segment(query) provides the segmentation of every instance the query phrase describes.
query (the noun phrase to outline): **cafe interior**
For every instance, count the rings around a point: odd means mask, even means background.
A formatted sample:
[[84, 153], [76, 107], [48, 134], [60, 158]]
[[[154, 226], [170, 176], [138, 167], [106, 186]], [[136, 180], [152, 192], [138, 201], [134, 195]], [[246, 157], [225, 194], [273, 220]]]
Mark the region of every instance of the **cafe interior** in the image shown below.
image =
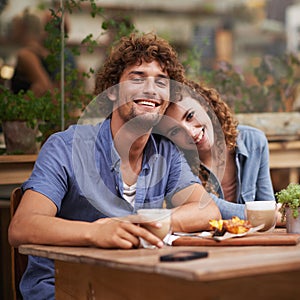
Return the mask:
[[[95, 124], [102, 122], [105, 116], [100, 114], [88, 114], [85, 110], [92, 99], [96, 72], [101, 66], [112, 44], [134, 28], [140, 32], [154, 32], [166, 39], [175, 47], [189, 77], [204, 82], [217, 90], [233, 112], [239, 124], [251, 126], [263, 131], [267, 139], [269, 160], [269, 167], [275, 201], [262, 201], [275, 203], [274, 212], [285, 204], [279, 200], [292, 183], [299, 192], [293, 204], [300, 207], [300, 19], [300, 0], [245, 0], [241, 1], [199, 0], [153, 0], [137, 2], [133, 0], [83, 0], [79, 1], [59, 0], [0, 0], [0, 235], [0, 300], [23, 299], [20, 293], [19, 284], [28, 262], [28, 255], [54, 260], [55, 270], [55, 299], [264, 299], [299, 299], [300, 257], [300, 217], [291, 219], [297, 230], [291, 230], [291, 225], [287, 225], [287, 217], [276, 227], [274, 221], [268, 229], [265, 224], [250, 222], [250, 212], [247, 219], [211, 220], [209, 230], [198, 232], [173, 232], [171, 224], [162, 239], [165, 243], [162, 248], [141, 243], [139, 247], [131, 249], [110, 249], [82, 246], [70, 246], [27, 244], [14, 248], [8, 243], [8, 227], [22, 197], [20, 187], [30, 177], [41, 148], [52, 133], [62, 131], [79, 122]], [[54, 64], [60, 75], [57, 92], [58, 105], [42, 110], [48, 117], [40, 123], [52, 126], [28, 127], [29, 122], [36, 119], [31, 113], [35, 108], [26, 105], [25, 112], [32, 119], [20, 122], [25, 134], [19, 127], [11, 129], [8, 137], [7, 123], [12, 121], [11, 114], [23, 104], [19, 100], [24, 98], [22, 92], [16, 95], [12, 91], [12, 82], [17, 69], [18, 52], [22, 46], [15, 34], [17, 20], [24, 12], [35, 15], [41, 21], [43, 34], [51, 41], [45, 47], [46, 51], [57, 51], [59, 60]], [[32, 102], [48, 99], [47, 88], [42, 95], [33, 95]], [[66, 66], [71, 60], [75, 70], [71, 79]], [[58, 18], [60, 23], [55, 28], [45, 26]], [[230, 226], [241, 226], [240, 230], [232, 231]], [[70, 60], [63, 54], [70, 50]], [[51, 37], [60, 41], [57, 45]], [[74, 98], [70, 97], [70, 89]]]

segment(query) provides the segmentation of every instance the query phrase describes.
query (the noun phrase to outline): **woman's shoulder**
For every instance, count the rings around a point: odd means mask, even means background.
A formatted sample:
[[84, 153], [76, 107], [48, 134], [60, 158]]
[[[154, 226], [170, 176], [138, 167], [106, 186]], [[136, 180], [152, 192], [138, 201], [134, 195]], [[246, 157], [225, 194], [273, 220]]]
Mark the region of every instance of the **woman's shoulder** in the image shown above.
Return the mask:
[[25, 47], [20, 49], [19, 50], [17, 54], [17, 55], [19, 59], [22, 58], [27, 58], [27, 57], [31, 58], [32, 56], [36, 57], [36, 54], [29, 48]]
[[17, 54], [17, 58], [19, 67], [28, 68], [33, 65], [41, 65], [41, 57], [35, 52], [30, 49], [31, 48], [24, 47], [19, 50]]
[[21, 58], [27, 58], [27, 57], [31, 59], [34, 58], [41, 59], [45, 59], [48, 55], [49, 54], [48, 50], [41, 45], [37, 44], [39, 45], [29, 45], [19, 49], [18, 53], [18, 57]]
[[249, 143], [254, 144], [252, 143], [264, 145], [265, 144], [268, 142], [265, 134], [262, 130], [251, 126], [245, 125], [238, 125], [238, 127], [237, 127], [239, 132], [238, 139], [240, 139], [244, 141], [244, 143], [248, 144]]
[[252, 126], [246, 125], [238, 125], [238, 127], [237, 128], [240, 134], [242, 133], [243, 134], [256, 135], [265, 136], [265, 133], [260, 129]]

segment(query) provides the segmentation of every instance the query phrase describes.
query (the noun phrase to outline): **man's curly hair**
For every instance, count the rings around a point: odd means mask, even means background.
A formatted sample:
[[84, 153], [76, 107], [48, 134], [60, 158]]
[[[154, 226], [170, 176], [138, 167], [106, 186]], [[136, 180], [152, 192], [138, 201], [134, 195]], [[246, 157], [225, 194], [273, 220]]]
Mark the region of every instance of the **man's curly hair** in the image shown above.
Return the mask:
[[[95, 95], [99, 95], [109, 88], [119, 83], [120, 78], [125, 68], [137, 64], [142, 64], [144, 61], [148, 63], [155, 61], [159, 63], [163, 70], [167, 72], [171, 80], [178, 82], [184, 82], [184, 69], [181, 63], [180, 63], [176, 52], [170, 44], [165, 40], [152, 33], [144, 34], [133, 33], [128, 37], [123, 37], [120, 41], [112, 50], [109, 56], [97, 74], [95, 85]], [[107, 115], [111, 113], [112, 109], [112, 101], [103, 96], [99, 104], [101, 113]]]

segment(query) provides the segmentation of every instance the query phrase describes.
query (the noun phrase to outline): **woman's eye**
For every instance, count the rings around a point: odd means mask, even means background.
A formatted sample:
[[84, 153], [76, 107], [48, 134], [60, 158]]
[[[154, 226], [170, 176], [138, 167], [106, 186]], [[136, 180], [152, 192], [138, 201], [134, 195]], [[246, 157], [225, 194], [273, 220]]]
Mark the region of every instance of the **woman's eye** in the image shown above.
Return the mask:
[[180, 132], [180, 128], [174, 128], [169, 134], [170, 137], [174, 137], [175, 136]]
[[193, 111], [191, 112], [189, 112], [186, 117], [186, 120], [189, 121], [194, 117], [195, 112]]

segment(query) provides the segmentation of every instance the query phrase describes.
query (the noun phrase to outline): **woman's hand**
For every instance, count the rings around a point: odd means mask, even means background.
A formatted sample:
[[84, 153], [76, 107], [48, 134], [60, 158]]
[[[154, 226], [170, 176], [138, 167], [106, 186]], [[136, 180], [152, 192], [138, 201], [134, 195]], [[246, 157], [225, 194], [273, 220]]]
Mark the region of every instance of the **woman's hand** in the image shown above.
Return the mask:
[[286, 226], [286, 222], [284, 221], [282, 221], [282, 213], [279, 211], [281, 207], [281, 203], [277, 203], [276, 208], [276, 212], [277, 218], [276, 223], [276, 227], [284, 227]]

